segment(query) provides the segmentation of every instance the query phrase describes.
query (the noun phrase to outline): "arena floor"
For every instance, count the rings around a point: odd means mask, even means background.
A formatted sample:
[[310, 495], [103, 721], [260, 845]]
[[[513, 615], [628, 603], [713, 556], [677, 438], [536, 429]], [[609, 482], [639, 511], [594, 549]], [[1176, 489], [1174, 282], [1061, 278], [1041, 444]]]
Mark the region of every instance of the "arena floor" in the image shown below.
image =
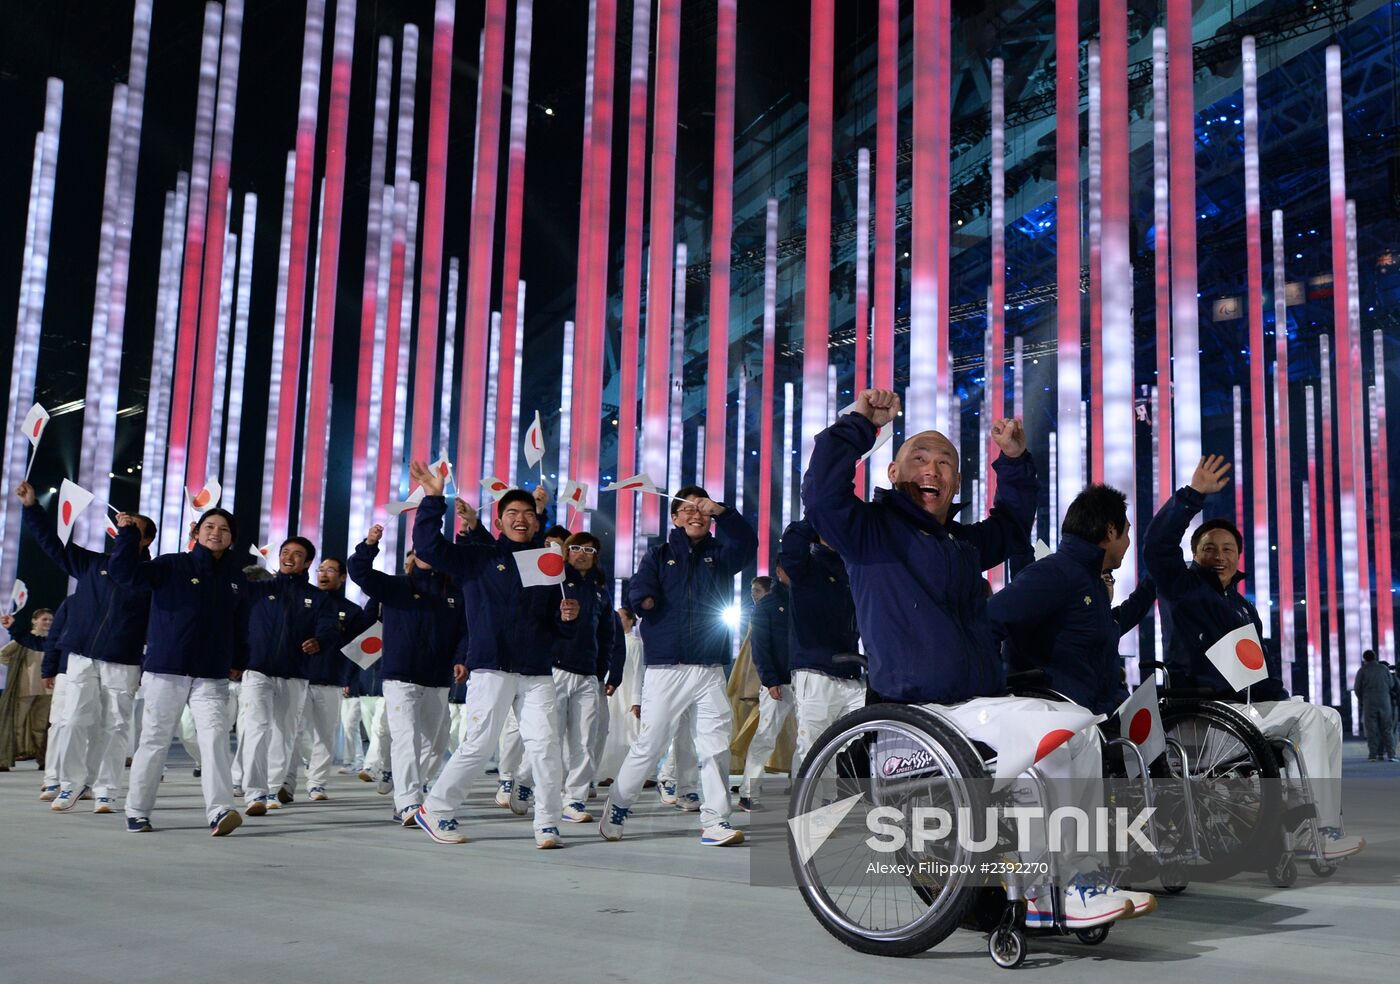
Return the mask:
[[[613, 981], [849, 981], [883, 974], [894, 980], [987, 981], [1005, 978], [986, 956], [984, 937], [961, 930], [936, 950], [906, 962], [867, 957], [846, 949], [819, 928], [794, 890], [750, 887], [748, 849], [702, 849], [690, 817], [647, 797], [620, 845], [602, 842], [593, 825], [565, 826], [566, 850], [536, 852], [528, 823], [487, 804], [485, 781], [461, 818], [470, 843], [449, 849], [389, 824], [390, 800], [351, 777], [335, 777], [329, 803], [302, 802], [246, 824], [228, 839], [210, 839], [188, 760], [173, 752], [151, 836], [128, 836], [121, 815], [93, 816], [85, 803], [68, 815], [55, 815], [37, 800], [38, 777], [26, 763], [0, 778], [1, 867], [0, 982], [176, 981], [213, 980], [572, 982]], [[1400, 952], [1400, 888], [1393, 883], [1321, 882], [1305, 870], [1294, 889], [1277, 890], [1257, 874], [1164, 899], [1156, 915], [1120, 926], [1095, 949], [1069, 940], [1034, 940], [1024, 971], [1040, 981], [1212, 981], [1393, 980]], [[1400, 861], [1400, 825], [1392, 818], [1350, 818], [1371, 845], [1359, 862], [1395, 872]], [[1384, 776], [1400, 783], [1400, 765], [1367, 764], [1364, 745], [1349, 742], [1347, 776]]]

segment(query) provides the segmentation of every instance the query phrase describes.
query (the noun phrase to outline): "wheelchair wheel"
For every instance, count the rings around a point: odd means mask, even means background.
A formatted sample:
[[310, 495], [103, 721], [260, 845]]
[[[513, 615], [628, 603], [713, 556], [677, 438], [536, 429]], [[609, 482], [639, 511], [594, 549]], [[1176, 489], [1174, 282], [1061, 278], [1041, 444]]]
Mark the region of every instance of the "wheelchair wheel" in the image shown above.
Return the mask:
[[1318, 877], [1324, 879], [1330, 878], [1338, 870], [1338, 866], [1334, 864], [1322, 863], [1314, 859], [1309, 861], [1309, 866], [1313, 873]]
[[1298, 873], [1296, 863], [1291, 854], [1285, 854], [1268, 867], [1266, 874], [1268, 878], [1277, 888], [1290, 888], [1296, 881]]
[[[983, 762], [969, 741], [945, 720], [913, 706], [875, 704], [841, 718], [816, 740], [794, 783], [788, 817], [796, 818], [855, 799], [839, 816], [835, 829], [824, 832], [821, 846], [805, 857], [789, 824], [789, 856], [796, 881], [808, 907], [821, 925], [844, 944], [860, 952], [888, 956], [909, 956], [932, 948], [953, 932], [963, 920], [976, 894], [966, 873], [936, 874], [927, 870], [911, 874], [871, 872], [866, 817], [876, 807], [893, 807], [905, 818], [917, 807], [941, 807], [954, 816], [959, 808], [969, 809], [975, 819], [985, 816], [986, 790], [964, 780], [985, 777]], [[915, 854], [908, 846], [884, 857], [892, 866], [941, 862], [950, 865], [970, 862], [970, 855], [952, 839]]]
[[[1169, 702], [1161, 712], [1167, 739], [1175, 739], [1186, 752], [1186, 770], [1176, 747], [1169, 742], [1165, 760], [1170, 776], [1189, 782], [1194, 816], [1187, 816], [1186, 802], [1179, 790], [1160, 804], [1158, 827], [1177, 866], [1192, 880], [1228, 877], [1245, 870], [1259, 870], [1267, 865], [1270, 852], [1278, 849], [1281, 796], [1277, 759], [1262, 735], [1244, 716], [1227, 705], [1216, 702], [1177, 704]], [[1193, 819], [1196, 836], [1194, 850], [1191, 833]]]
[[1106, 923], [1092, 928], [1077, 931], [1075, 935], [1081, 943], [1092, 946], [1102, 944], [1108, 936], [1111, 924]]
[[997, 966], [1004, 969], [1015, 969], [1023, 963], [1027, 954], [1027, 943], [1023, 932], [1014, 926], [1000, 926], [990, 934], [988, 942], [988, 954]]

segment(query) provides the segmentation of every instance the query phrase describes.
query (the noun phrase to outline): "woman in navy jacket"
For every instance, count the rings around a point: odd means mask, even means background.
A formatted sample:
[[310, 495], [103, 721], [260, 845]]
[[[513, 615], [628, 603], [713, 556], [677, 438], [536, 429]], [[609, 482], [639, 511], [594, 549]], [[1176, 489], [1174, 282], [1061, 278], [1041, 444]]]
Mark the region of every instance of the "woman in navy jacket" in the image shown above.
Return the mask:
[[150, 590], [150, 612], [147, 648], [142, 679], [144, 698], [141, 738], [132, 764], [125, 808], [128, 832], [152, 831], [150, 820], [170, 743], [184, 706], [188, 705], [195, 720], [202, 759], [201, 780], [210, 830], [215, 837], [228, 834], [243, 822], [233, 805], [228, 719], [228, 682], [239, 677], [246, 663], [247, 583], [239, 561], [230, 551], [236, 537], [236, 521], [230, 513], [216, 508], [203, 513], [196, 526], [196, 543], [189, 551], [145, 559], [135, 518], [125, 514], [118, 515], [118, 535], [109, 559], [109, 575], [124, 587]]

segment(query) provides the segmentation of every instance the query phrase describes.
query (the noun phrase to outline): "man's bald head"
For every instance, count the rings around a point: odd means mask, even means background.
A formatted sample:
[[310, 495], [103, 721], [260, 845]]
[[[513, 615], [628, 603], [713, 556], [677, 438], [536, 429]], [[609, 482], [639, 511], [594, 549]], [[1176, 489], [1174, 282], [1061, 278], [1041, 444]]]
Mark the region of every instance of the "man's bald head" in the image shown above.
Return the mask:
[[893, 462], [889, 465], [888, 476], [892, 484], [907, 495], [917, 504], [942, 522], [946, 522], [950, 506], [960, 487], [959, 452], [950, 440], [941, 432], [929, 430], [914, 435], [903, 442]]

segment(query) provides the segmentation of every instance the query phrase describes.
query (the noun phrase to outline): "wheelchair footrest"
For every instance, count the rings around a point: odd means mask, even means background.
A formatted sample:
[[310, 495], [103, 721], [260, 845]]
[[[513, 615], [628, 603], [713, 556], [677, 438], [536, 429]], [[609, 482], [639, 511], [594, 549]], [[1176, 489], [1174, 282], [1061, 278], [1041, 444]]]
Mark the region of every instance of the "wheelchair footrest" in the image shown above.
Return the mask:
[[1284, 810], [1281, 816], [1281, 825], [1288, 830], [1295, 830], [1308, 820], [1316, 819], [1317, 813], [1315, 803], [1304, 803]]

